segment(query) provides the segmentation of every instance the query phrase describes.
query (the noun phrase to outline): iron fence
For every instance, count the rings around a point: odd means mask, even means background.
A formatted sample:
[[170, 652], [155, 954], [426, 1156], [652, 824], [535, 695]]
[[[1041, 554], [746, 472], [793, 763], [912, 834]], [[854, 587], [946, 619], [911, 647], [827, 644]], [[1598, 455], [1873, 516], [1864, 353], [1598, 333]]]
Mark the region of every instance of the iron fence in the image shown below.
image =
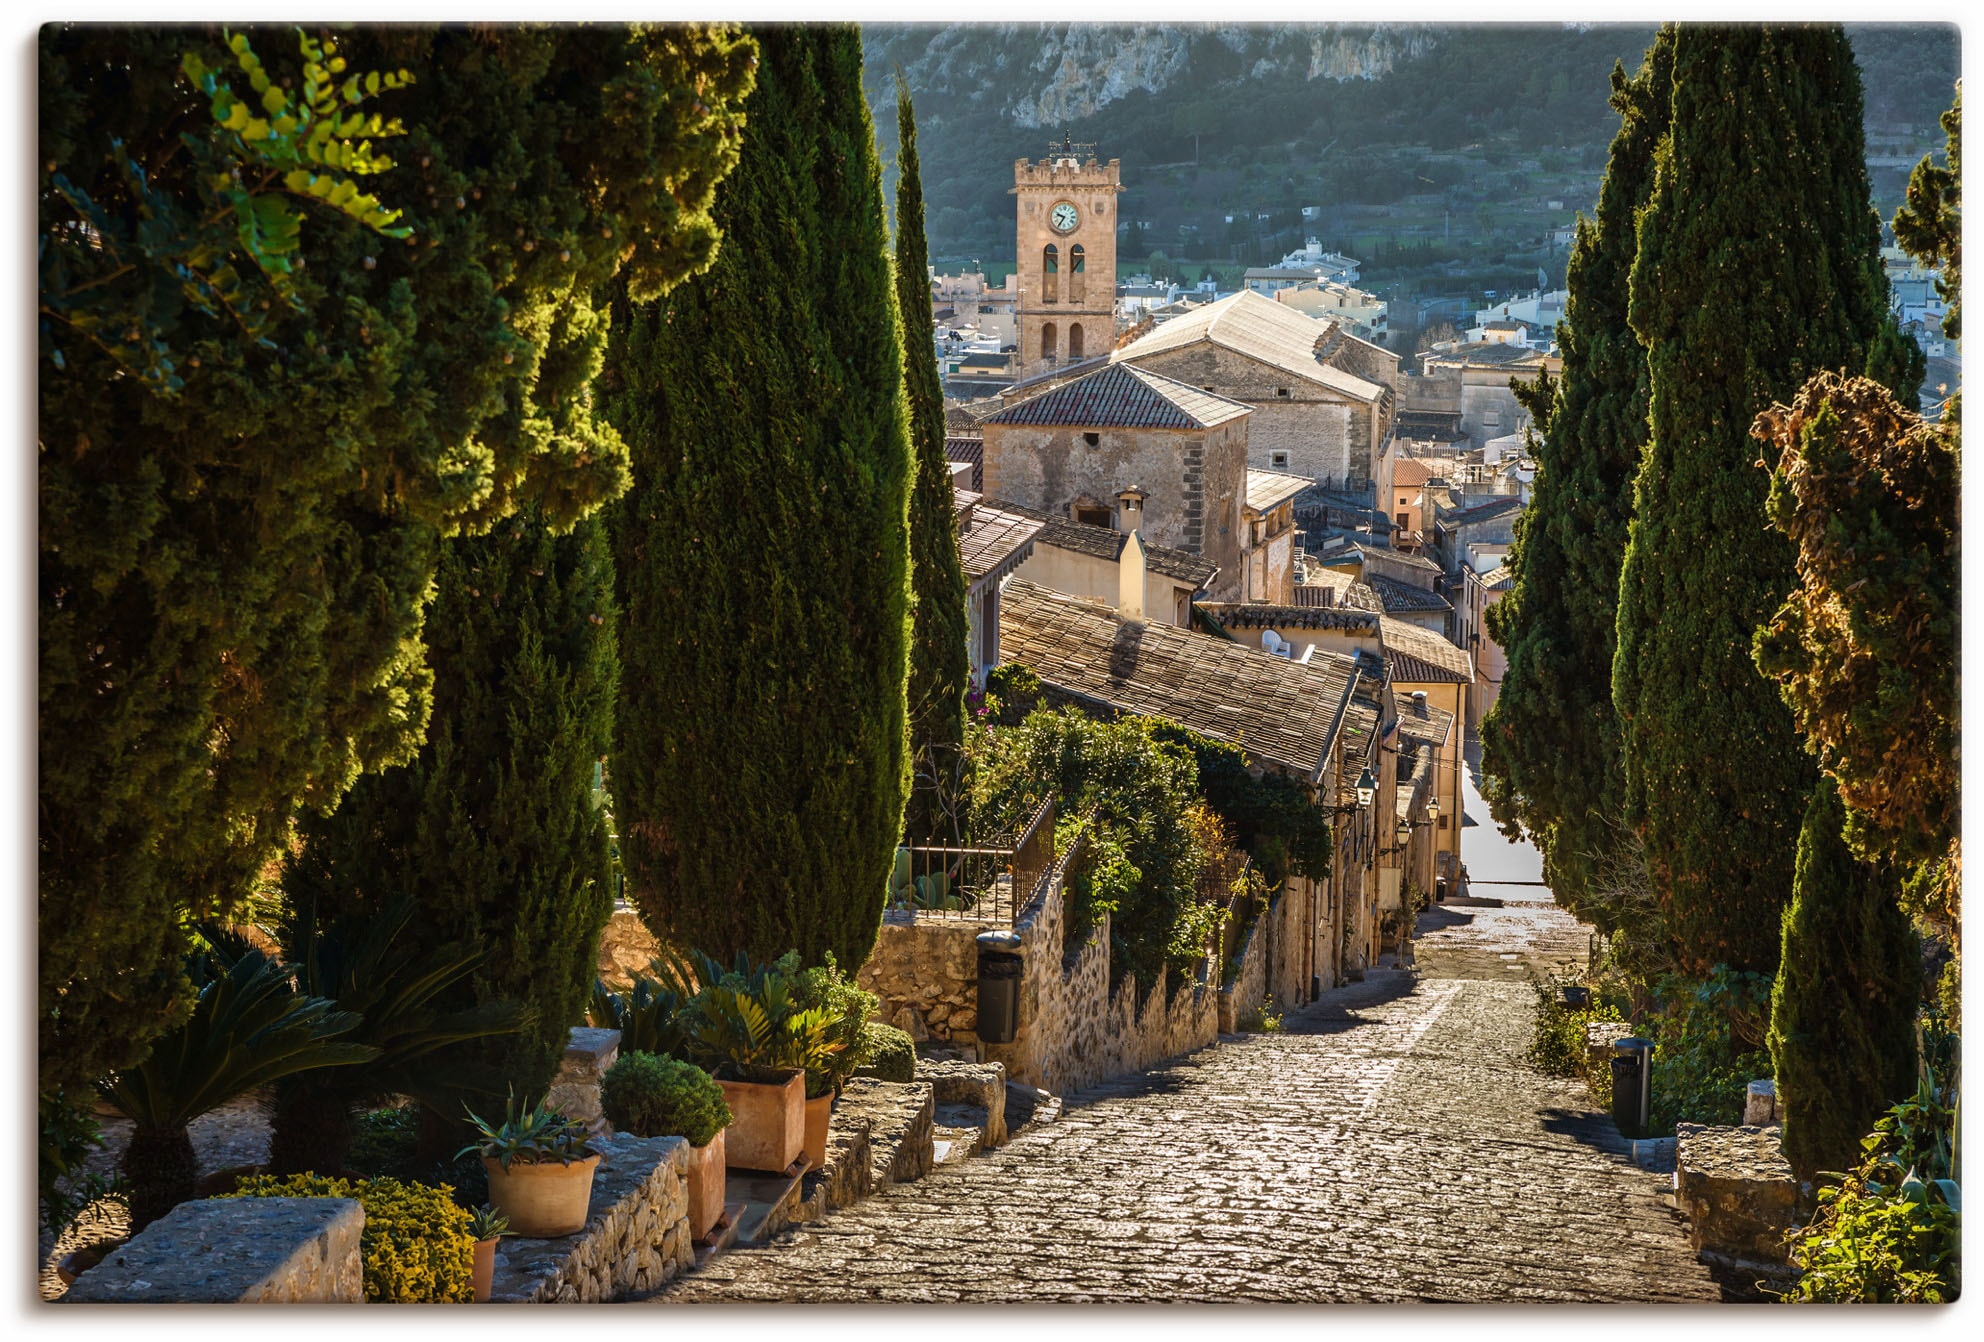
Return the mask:
[[888, 907], [891, 913], [908, 916], [914, 921], [972, 921], [1011, 926], [1015, 917], [1055, 871], [1054, 831], [1055, 805], [1051, 797], [1041, 804], [1015, 838], [984, 847], [907, 847], [898, 850]]

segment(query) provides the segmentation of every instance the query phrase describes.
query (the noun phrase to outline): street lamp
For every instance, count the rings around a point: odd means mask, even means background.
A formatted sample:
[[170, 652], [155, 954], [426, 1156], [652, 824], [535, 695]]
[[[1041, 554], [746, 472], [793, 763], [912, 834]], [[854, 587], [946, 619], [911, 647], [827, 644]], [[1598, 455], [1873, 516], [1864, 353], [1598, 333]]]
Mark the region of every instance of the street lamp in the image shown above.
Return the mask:
[[1356, 799], [1354, 803], [1340, 805], [1326, 809], [1326, 814], [1336, 817], [1348, 815], [1370, 806], [1375, 796], [1377, 783], [1368, 765], [1361, 774], [1355, 786]]

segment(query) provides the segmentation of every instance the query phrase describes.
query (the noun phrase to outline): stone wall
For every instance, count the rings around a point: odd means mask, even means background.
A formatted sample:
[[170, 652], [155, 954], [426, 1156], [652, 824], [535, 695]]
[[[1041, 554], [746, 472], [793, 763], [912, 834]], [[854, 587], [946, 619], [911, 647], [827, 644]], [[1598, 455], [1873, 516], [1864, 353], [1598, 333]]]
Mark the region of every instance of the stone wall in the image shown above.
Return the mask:
[[933, 1038], [959, 1045], [975, 1045], [977, 961], [975, 935], [1003, 924], [980, 921], [915, 921], [909, 912], [892, 912], [884, 918], [875, 948], [855, 976], [859, 986], [880, 998], [879, 1017], [921, 1041]]
[[[1255, 407], [1246, 431], [1248, 465], [1336, 481], [1373, 479], [1374, 454], [1383, 437], [1373, 432], [1375, 406], [1355, 400], [1308, 379], [1204, 340], [1134, 360], [1138, 366]], [[1277, 451], [1289, 454], [1284, 464], [1274, 464]], [[1319, 338], [1326, 328], [1317, 322]]]
[[604, 1074], [618, 1059], [620, 1031], [578, 1026], [569, 1031], [567, 1047], [547, 1094], [547, 1101], [570, 1117], [598, 1131], [604, 1130], [601, 1102], [601, 1087]]
[[686, 1176], [688, 1145], [682, 1137], [639, 1138], [628, 1134], [613, 1134], [593, 1140], [602, 1157], [594, 1178], [587, 1222], [577, 1234], [554, 1239], [504, 1238], [498, 1242], [491, 1301], [516, 1303], [607, 1302], [650, 1294], [693, 1263]]
[[364, 1215], [357, 1200], [333, 1198], [250, 1198], [193, 1201], [180, 1204], [79, 1277], [62, 1300], [69, 1303], [359, 1303], [364, 1300], [360, 1246]]
[[1781, 1127], [1715, 1126], [1677, 1123], [1675, 1200], [1688, 1219], [1691, 1244], [1703, 1261], [1767, 1273], [1782, 1271], [1788, 1262], [1784, 1236], [1799, 1220], [1799, 1187], [1781, 1151]]
[[602, 934], [597, 966], [598, 976], [611, 987], [621, 990], [630, 987], [634, 976], [646, 976], [650, 963], [660, 952], [659, 941], [645, 925], [632, 907], [622, 902], [615, 907]]

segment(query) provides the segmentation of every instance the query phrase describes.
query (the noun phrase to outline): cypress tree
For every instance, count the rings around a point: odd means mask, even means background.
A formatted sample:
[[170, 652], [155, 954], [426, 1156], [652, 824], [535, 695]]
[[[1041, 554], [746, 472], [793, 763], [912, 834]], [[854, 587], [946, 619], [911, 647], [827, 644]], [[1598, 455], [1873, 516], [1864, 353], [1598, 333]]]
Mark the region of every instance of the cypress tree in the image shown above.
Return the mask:
[[[707, 213], [715, 183], [733, 161], [751, 50], [723, 28], [360, 28], [340, 35], [348, 75], [407, 69], [414, 80], [355, 109], [404, 122], [404, 136], [366, 131], [394, 166], [356, 180], [413, 232], [401, 238], [283, 191], [267, 145], [227, 131], [181, 62], [190, 53], [265, 109], [217, 28], [49, 25], [40, 36], [40, 221], [40, 1038], [43, 1096], [135, 1063], [188, 1000], [181, 966], [186, 918], [238, 910], [302, 806], [329, 810], [361, 772], [410, 759], [426, 726], [430, 691], [420, 629], [443, 535], [486, 528], [527, 502], [564, 525], [625, 487], [626, 450], [597, 417], [585, 388], [604, 336], [595, 297], [619, 270], [644, 295], [708, 263], [717, 236]], [[296, 29], [247, 29], [272, 85], [302, 95]]]
[[434, 710], [426, 742], [413, 762], [360, 779], [334, 815], [305, 819], [303, 848], [284, 874], [294, 904], [312, 901], [331, 919], [364, 917], [406, 894], [419, 900], [421, 936], [481, 947], [485, 958], [447, 1006], [512, 999], [528, 1009], [524, 1031], [483, 1042], [477, 1049], [523, 1095], [542, 1095], [558, 1066], [570, 1026], [580, 1023], [596, 969], [598, 939], [612, 906], [608, 832], [594, 773], [610, 747], [619, 668], [611, 554], [603, 519], [594, 514], [560, 537], [535, 515], [509, 518], [487, 536], [453, 541], [444, 551], [426, 634], [435, 673]]
[[860, 38], [851, 26], [766, 27], [740, 166], [721, 189], [714, 212], [727, 240], [713, 269], [663, 302], [616, 313], [608, 373], [609, 413], [634, 450], [635, 485], [617, 512], [615, 542], [626, 634], [613, 770], [628, 893], [657, 934], [725, 960], [741, 949], [766, 960], [794, 948], [810, 963], [830, 950], [847, 969], [863, 961], [875, 938], [907, 795], [908, 500], [911, 474], [901, 346], [872, 128], [862, 92]]
[[1654, 152], [1668, 130], [1674, 34], [1671, 24], [1658, 33], [1635, 78], [1614, 67], [1611, 102], [1620, 117], [1593, 220], [1580, 219], [1568, 267], [1566, 313], [1558, 332], [1564, 367], [1547, 404], [1535, 406], [1537, 475], [1531, 504], [1518, 519], [1510, 557], [1511, 589], [1486, 612], [1487, 628], [1508, 654], [1504, 684], [1481, 730], [1484, 781], [1499, 813], [1532, 835], [1545, 857], [1545, 873], [1556, 899], [1581, 916], [1611, 928], [1612, 920], [1596, 901], [1594, 884], [1615, 846], [1624, 802], [1618, 722], [1611, 695], [1619, 574], [1631, 513], [1632, 485], [1645, 443], [1648, 394], [1645, 353], [1627, 322], [1628, 281], [1636, 249], [1635, 214], [1652, 191]]
[[1915, 1024], [1922, 967], [1916, 937], [1896, 903], [1899, 882], [1890, 863], [1866, 863], [1852, 856], [1842, 832], [1846, 814], [1835, 783], [1823, 777], [1815, 788], [1799, 835], [1792, 899], [1783, 916], [1781, 962], [1772, 997], [1768, 1043], [1784, 1112], [1782, 1151], [1799, 1179], [1808, 1181], [1821, 1171], [1844, 1171], [1857, 1164], [1861, 1140], [1885, 1110], [1911, 1092], [1916, 1079]]
[[964, 698], [970, 679], [966, 596], [949, 465], [944, 449], [945, 421], [941, 384], [936, 365], [915, 120], [909, 93], [897, 77], [898, 156], [895, 279], [903, 329], [904, 371], [914, 469], [909, 515], [912, 595], [912, 634], [908, 696], [913, 783], [906, 830], [912, 840], [929, 836], [958, 841], [944, 824], [946, 800], [960, 804], [956, 786], [964, 732]]
[[1767, 482], [1748, 431], [1757, 412], [1822, 369], [1861, 369], [1883, 310], [1877, 224], [1869, 203], [1857, 72], [1843, 31], [1835, 24], [1680, 27], [1674, 41], [1671, 133], [1656, 155], [1654, 189], [1640, 218], [1628, 316], [1649, 355], [1649, 430], [1620, 580], [1614, 694], [1623, 729], [1627, 816], [1642, 834], [1650, 876], [1681, 965], [1700, 973], [1719, 963], [1766, 973], [1774, 968], [1797, 828], [1816, 773], [1781, 700], [1750, 659], [1751, 637], [1792, 587], [1792, 547], [1762, 521]]

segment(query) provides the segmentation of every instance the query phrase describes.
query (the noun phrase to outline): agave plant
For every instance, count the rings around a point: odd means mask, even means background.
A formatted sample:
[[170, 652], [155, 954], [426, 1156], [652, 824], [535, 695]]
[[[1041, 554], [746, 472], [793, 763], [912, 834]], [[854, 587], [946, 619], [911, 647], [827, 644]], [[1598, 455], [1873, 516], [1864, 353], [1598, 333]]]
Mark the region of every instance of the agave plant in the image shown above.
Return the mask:
[[634, 1052], [683, 1058], [688, 1038], [681, 1017], [685, 999], [679, 988], [671, 988], [652, 978], [636, 976], [627, 992], [616, 992], [597, 979], [587, 1011], [588, 1023], [597, 1028], [617, 1029], [621, 1034], [620, 1049], [622, 1055]]
[[377, 1057], [378, 1048], [341, 1039], [360, 1023], [356, 1013], [336, 1010], [332, 1001], [296, 992], [291, 968], [250, 949], [237, 955], [221, 947], [191, 956], [187, 970], [201, 989], [190, 1016], [183, 1024], [159, 1038], [144, 1063], [98, 1084], [105, 1099], [135, 1126], [122, 1162], [130, 1197], [131, 1229], [136, 1232], [194, 1193], [198, 1168], [188, 1129], [192, 1120], [250, 1091], [305, 1070], [359, 1065]]
[[458, 945], [425, 946], [408, 930], [417, 908], [411, 899], [402, 899], [378, 913], [330, 927], [318, 921], [313, 901], [298, 911], [283, 930], [283, 943], [296, 955], [299, 988], [361, 1018], [347, 1038], [375, 1049], [375, 1056], [359, 1065], [293, 1075], [277, 1087], [269, 1165], [272, 1174], [338, 1173], [349, 1156], [356, 1114], [396, 1096], [408, 1096], [435, 1113], [459, 1113], [467, 1102], [500, 1093], [502, 1083], [496, 1069], [459, 1046], [469, 1041], [513, 1033], [524, 1025], [527, 1013], [518, 1004], [496, 1000], [449, 1011], [441, 1003], [481, 962], [483, 951]]
[[569, 1164], [593, 1154], [586, 1125], [550, 1103], [548, 1094], [534, 1106], [526, 1105], [520, 1114], [514, 1092], [508, 1096], [503, 1122], [494, 1124], [467, 1110], [467, 1117], [478, 1137], [457, 1153], [457, 1158], [473, 1154], [498, 1161], [505, 1171], [515, 1160], [527, 1164], [551, 1163]]

